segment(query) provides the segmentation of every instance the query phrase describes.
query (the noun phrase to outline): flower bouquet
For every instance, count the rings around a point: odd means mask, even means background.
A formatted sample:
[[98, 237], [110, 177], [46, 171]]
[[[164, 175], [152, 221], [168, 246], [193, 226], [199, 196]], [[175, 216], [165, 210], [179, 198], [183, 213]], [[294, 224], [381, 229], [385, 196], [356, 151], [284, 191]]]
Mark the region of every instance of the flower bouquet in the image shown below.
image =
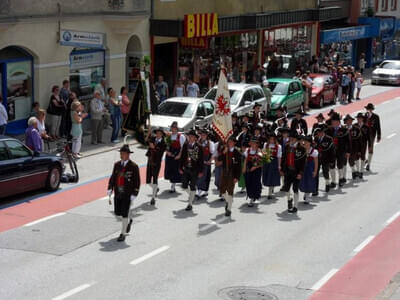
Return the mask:
[[266, 164], [271, 162], [271, 150], [268, 148], [262, 150], [262, 164]]

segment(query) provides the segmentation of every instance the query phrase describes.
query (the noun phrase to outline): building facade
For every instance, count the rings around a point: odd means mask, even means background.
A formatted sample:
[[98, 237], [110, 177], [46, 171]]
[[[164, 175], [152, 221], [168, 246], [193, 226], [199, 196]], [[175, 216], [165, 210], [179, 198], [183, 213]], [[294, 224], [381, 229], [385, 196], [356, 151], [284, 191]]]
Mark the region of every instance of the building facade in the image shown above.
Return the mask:
[[171, 88], [177, 79], [187, 80], [191, 78], [200, 85], [201, 89], [206, 90], [216, 80], [219, 64], [225, 64], [233, 81], [241, 81], [241, 75], [245, 74], [247, 80], [251, 82], [259, 64], [265, 66], [269, 76], [280, 76], [292, 73], [297, 69], [303, 68], [318, 51], [319, 45], [319, 23], [323, 21], [342, 19], [342, 9], [338, 7], [317, 7], [317, 1], [311, 0], [302, 1], [234, 0], [219, 1], [211, 0], [204, 0], [200, 2], [180, 0], [172, 1], [154, 0], [154, 11], [150, 24], [151, 43], [154, 76], [163, 75]]
[[0, 5], [0, 93], [4, 98], [10, 121], [7, 130], [7, 134], [17, 134], [24, 130], [33, 101], [38, 102], [42, 108], [47, 109], [52, 85], [60, 85], [65, 78], [71, 81], [71, 90], [77, 93], [79, 98], [85, 102], [91, 98], [94, 86], [103, 78], [108, 79], [108, 85], [118, 90], [122, 86], [129, 85], [133, 86], [142, 57], [149, 54], [149, 24], [148, 20], [151, 10], [151, 1], [139, 0], [76, 0], [63, 1], [41, 0], [39, 6], [37, 1], [25, 0], [1, 0]]

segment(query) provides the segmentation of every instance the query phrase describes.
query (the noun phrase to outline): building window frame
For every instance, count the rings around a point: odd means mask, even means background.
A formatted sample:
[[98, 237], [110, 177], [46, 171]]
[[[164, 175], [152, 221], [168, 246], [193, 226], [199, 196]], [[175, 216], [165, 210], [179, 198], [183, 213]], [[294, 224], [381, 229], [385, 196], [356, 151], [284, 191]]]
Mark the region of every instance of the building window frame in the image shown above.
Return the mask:
[[397, 1], [399, 0], [391, 0], [391, 6], [390, 4], [391, 11], [396, 11], [397, 9]]
[[381, 0], [381, 3], [380, 8], [382, 12], [386, 12], [388, 9], [388, 0]]

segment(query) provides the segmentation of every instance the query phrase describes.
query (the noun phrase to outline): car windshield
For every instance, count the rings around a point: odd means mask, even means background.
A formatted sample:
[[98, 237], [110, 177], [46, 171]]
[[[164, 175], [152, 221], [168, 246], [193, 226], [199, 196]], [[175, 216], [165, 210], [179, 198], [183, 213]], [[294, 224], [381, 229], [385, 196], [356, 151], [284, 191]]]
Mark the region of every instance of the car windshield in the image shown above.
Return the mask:
[[324, 78], [322, 77], [316, 77], [314, 78], [313, 79], [313, 83], [312, 85], [316, 87], [321, 87], [323, 86]]
[[191, 103], [180, 102], [166, 101], [168, 102], [164, 102], [159, 106], [158, 110], [158, 114], [160, 115], [169, 116], [180, 117], [189, 118], [193, 116], [193, 113], [195, 109], [195, 105]]
[[279, 82], [269, 82], [269, 87], [273, 95], [286, 95], [287, 93], [288, 88], [288, 84], [287, 83]]
[[400, 63], [398, 62], [383, 62], [380, 66], [380, 68], [387, 69], [400, 70]]
[[[236, 105], [240, 99], [240, 91], [238, 90], [229, 90], [230, 96], [230, 105]], [[205, 95], [205, 99], [209, 99], [215, 101], [217, 90], [217, 88], [213, 88]]]

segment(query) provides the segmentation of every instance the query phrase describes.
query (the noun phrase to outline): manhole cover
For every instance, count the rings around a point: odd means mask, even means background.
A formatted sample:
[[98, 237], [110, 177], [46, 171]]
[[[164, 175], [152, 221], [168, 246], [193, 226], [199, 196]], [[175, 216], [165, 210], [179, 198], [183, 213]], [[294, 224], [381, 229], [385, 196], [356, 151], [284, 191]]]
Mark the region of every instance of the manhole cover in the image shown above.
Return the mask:
[[249, 288], [230, 288], [232, 289], [227, 289], [223, 290], [223, 294], [225, 294], [225, 297], [228, 297], [228, 299], [237, 300], [278, 300], [278, 298], [274, 295], [265, 291], [257, 289]]

